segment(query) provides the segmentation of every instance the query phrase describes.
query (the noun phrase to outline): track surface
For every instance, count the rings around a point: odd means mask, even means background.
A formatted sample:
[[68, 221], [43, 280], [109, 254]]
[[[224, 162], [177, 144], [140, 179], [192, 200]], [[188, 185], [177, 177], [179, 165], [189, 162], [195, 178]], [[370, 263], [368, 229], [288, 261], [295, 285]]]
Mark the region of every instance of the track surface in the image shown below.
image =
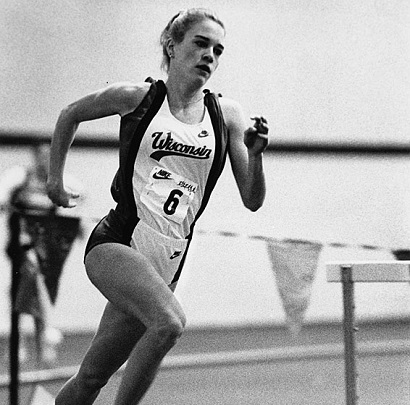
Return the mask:
[[[281, 361], [248, 365], [193, 368], [186, 370], [161, 370], [156, 381], [144, 400], [143, 405], [165, 404], [170, 405], [272, 405], [345, 405], [343, 357], [335, 358], [323, 358], [293, 361]], [[185, 336], [171, 354], [177, 354], [242, 350], [258, 348], [295, 346], [341, 342], [340, 324], [305, 327], [298, 339], [290, 340], [285, 330], [278, 328], [228, 329], [224, 330], [188, 331]], [[357, 366], [359, 375], [358, 382], [359, 405], [408, 405], [410, 401], [410, 353], [398, 354], [358, 355]], [[361, 325], [357, 341], [385, 341], [410, 338], [410, 326], [408, 322], [396, 322], [387, 324], [373, 325]], [[89, 342], [90, 336], [68, 336], [62, 346], [59, 366], [77, 364]], [[96, 405], [112, 405], [120, 377], [114, 376], [97, 401]], [[26, 405], [32, 387], [21, 387], [21, 405]], [[42, 385], [53, 394], [57, 393], [62, 381]], [[0, 392], [0, 404], [7, 404], [7, 391]], [[26, 370], [31, 365], [25, 364]]]

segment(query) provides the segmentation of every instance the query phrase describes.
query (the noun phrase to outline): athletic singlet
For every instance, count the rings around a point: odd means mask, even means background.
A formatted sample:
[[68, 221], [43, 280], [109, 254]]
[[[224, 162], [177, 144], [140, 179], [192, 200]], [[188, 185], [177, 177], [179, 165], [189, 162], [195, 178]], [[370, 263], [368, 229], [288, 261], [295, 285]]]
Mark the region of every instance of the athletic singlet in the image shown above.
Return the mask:
[[204, 108], [205, 113], [202, 121], [197, 124], [186, 124], [174, 117], [170, 111], [167, 96], [160, 109], [149, 125], [141, 142], [134, 166], [133, 183], [134, 196], [139, 218], [153, 228], [163, 234], [175, 238], [185, 238], [190, 232], [190, 228], [201, 205], [205, 190], [206, 183], [213, 162], [215, 146], [215, 136], [208, 110]]
[[177, 240], [185, 240], [187, 244], [173, 281], [177, 281], [181, 273], [192, 237], [196, 221], [204, 210], [225, 164], [228, 147], [228, 134], [217, 95], [205, 90], [204, 102], [206, 111], [202, 123], [195, 125], [183, 124], [170, 114], [166, 94], [165, 82], [148, 80], [153, 82], [146, 96], [134, 111], [122, 117], [120, 127], [119, 167], [111, 186], [111, 193], [117, 204], [97, 225], [90, 236], [85, 251], [85, 257], [93, 247], [103, 243], [118, 243], [131, 246], [140, 220], [145, 223], [159, 235]]

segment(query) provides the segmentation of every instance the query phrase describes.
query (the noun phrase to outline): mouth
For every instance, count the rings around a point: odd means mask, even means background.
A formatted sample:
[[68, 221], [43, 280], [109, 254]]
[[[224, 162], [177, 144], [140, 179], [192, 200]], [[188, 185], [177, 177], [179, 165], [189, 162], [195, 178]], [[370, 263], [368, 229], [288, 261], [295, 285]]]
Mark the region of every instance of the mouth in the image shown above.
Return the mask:
[[202, 71], [208, 74], [211, 74], [211, 70], [209, 66], [207, 65], [198, 65], [197, 68]]

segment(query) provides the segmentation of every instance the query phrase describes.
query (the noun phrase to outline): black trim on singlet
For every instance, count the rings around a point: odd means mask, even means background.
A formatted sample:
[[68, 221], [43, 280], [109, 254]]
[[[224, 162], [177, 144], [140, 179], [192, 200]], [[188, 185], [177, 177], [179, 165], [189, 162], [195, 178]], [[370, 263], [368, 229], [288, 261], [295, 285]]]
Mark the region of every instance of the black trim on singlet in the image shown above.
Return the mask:
[[130, 240], [134, 229], [139, 220], [134, 196], [132, 183], [134, 166], [137, 154], [143, 137], [150, 123], [158, 112], [166, 96], [166, 87], [163, 81], [153, 82], [151, 78], [146, 80], [152, 83], [150, 88], [140, 104], [134, 111], [122, 117], [120, 127], [120, 166], [112, 183], [111, 188], [111, 193], [114, 199], [117, 203], [116, 211], [126, 218], [126, 228], [123, 235]]
[[[122, 117], [120, 127], [120, 164], [111, 186], [111, 193], [117, 204], [115, 211], [121, 218], [124, 228], [122, 234], [123, 240], [127, 242], [131, 240], [132, 234], [139, 220], [133, 189], [133, 174], [135, 162], [141, 142], [149, 125], [159, 110], [164, 101], [166, 94], [166, 87], [163, 81], [155, 81], [150, 78], [146, 81], [153, 83], [139, 106], [132, 112]], [[226, 159], [228, 148], [228, 131], [224, 121], [217, 95], [205, 90], [204, 103], [210, 115], [211, 121], [215, 135], [215, 150], [212, 165], [207, 180], [201, 205], [193, 222], [190, 227], [190, 234], [186, 237], [188, 243], [179, 267], [172, 282], [177, 281], [180, 276], [192, 238], [195, 224], [203, 212], [208, 202], [213, 189], [223, 169]]]
[[217, 181], [221, 174], [225, 164], [228, 148], [228, 132], [223, 117], [220, 105], [218, 100], [218, 96], [206, 89], [205, 104], [209, 112], [215, 135], [215, 151], [214, 158], [208, 178], [203, 199], [202, 200], [201, 206], [191, 227], [191, 235], [195, 223], [202, 214], [209, 200], [211, 194], [215, 186]]
[[200, 208], [190, 228], [190, 233], [187, 237], [188, 243], [178, 269], [171, 283], [178, 281], [183, 268], [192, 238], [196, 222], [202, 214], [209, 200], [211, 194], [215, 186], [217, 181], [221, 174], [225, 164], [228, 150], [228, 131], [224, 121], [222, 111], [218, 99], [219, 96], [206, 90], [205, 91], [205, 105], [209, 112], [215, 135], [215, 150], [214, 157], [210, 172], [207, 181], [204, 194]]

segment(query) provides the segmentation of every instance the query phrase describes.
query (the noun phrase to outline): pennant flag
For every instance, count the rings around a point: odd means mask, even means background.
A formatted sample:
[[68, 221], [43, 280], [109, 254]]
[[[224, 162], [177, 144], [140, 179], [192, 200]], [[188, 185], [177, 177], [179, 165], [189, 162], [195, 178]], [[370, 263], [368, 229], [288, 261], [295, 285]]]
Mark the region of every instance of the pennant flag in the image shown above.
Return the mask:
[[309, 305], [312, 287], [318, 263], [319, 255], [322, 249], [322, 244], [315, 242], [288, 239], [282, 240], [277, 240], [266, 237], [268, 251], [272, 268], [275, 274], [277, 285], [282, 301], [286, 317], [286, 322], [291, 333], [295, 336], [300, 332], [302, 325], [305, 313]]
[[[8, 247], [8, 254], [12, 261], [14, 277], [18, 277], [17, 284], [12, 293], [13, 307], [17, 312], [31, 315], [46, 327], [48, 310], [56, 301], [59, 284], [64, 264], [74, 241], [80, 231], [80, 219], [72, 217], [60, 217], [51, 212], [47, 214], [39, 212], [28, 214], [27, 212], [14, 215], [14, 225], [12, 229], [15, 234], [12, 242]], [[45, 342], [42, 336], [41, 328], [35, 327], [35, 338], [40, 344], [36, 345], [37, 353], [37, 359], [48, 363], [53, 361], [55, 350], [50, 347], [42, 347]]]
[[80, 219], [75, 217], [63, 217], [51, 213], [48, 215], [31, 215], [25, 214], [23, 217], [27, 225], [27, 229], [32, 238], [34, 247], [38, 258], [41, 272], [43, 274], [46, 287], [50, 297], [52, 304], [55, 304], [57, 296], [59, 284], [64, 264], [70, 252], [73, 243], [80, 231]]
[[39, 289], [39, 278], [41, 274], [39, 268], [37, 257], [33, 248], [32, 248], [22, 253], [22, 262], [20, 268], [20, 278], [15, 301], [15, 309], [20, 313], [24, 313], [29, 314], [36, 318], [43, 319], [44, 317], [44, 306], [42, 305], [41, 292]]
[[54, 397], [45, 389], [41, 386], [37, 385], [34, 390], [31, 400], [29, 405], [54, 405], [55, 401]]

